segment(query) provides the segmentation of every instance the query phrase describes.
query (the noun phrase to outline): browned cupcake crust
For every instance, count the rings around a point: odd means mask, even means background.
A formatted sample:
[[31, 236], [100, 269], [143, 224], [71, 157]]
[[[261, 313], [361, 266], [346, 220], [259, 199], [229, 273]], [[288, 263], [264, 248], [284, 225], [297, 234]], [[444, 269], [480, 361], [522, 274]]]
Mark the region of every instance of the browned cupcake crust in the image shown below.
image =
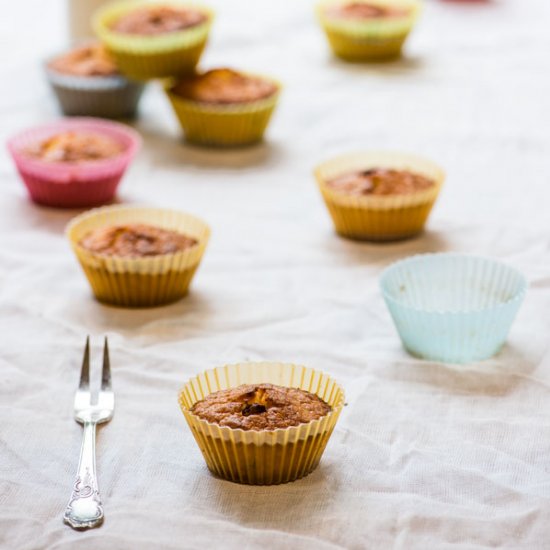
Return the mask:
[[130, 34], [144, 36], [152, 36], [166, 34], [184, 30], [198, 25], [205, 22], [207, 18], [206, 14], [198, 10], [186, 7], [178, 7], [158, 5], [138, 8], [123, 15], [115, 21], [111, 26], [111, 30], [123, 34]]
[[246, 384], [230, 389], [213, 392], [192, 407], [191, 412], [206, 421], [231, 428], [247, 430], [272, 430], [291, 427], [321, 418], [331, 411], [331, 406], [314, 394], [301, 389], [284, 387], [267, 383], [260, 384]]
[[138, 258], [156, 256], [180, 252], [197, 244], [197, 239], [178, 232], [144, 224], [129, 224], [125, 225], [116, 225], [97, 228], [87, 233], [79, 242], [80, 246], [92, 252], [104, 255], [129, 258]]
[[100, 76], [112, 76], [118, 74], [117, 68], [114, 62], [102, 45], [97, 43], [77, 47], [68, 52], [57, 57], [48, 63], [48, 68], [59, 73], [68, 75], [85, 77]]
[[204, 73], [181, 80], [172, 88], [172, 92], [186, 99], [203, 103], [224, 104], [245, 103], [264, 99], [276, 93], [277, 87], [273, 82], [259, 77], [246, 75], [227, 68], [211, 69]]
[[356, 171], [344, 174], [328, 180], [325, 184], [335, 190], [346, 194], [359, 196], [368, 195], [384, 196], [385, 195], [403, 195], [425, 190], [435, 185], [435, 181], [425, 176], [405, 170], [398, 170], [382, 168], [375, 168], [362, 171]]
[[108, 159], [118, 155], [122, 152], [123, 147], [119, 142], [108, 136], [97, 133], [87, 132], [70, 131], [57, 134], [28, 148], [26, 152], [27, 156], [47, 162], [58, 163], [73, 163], [94, 161]]
[[386, 5], [374, 4], [363, 2], [352, 2], [328, 7], [325, 11], [325, 15], [333, 18], [344, 19], [375, 19], [401, 17], [409, 15], [410, 10], [400, 7]]

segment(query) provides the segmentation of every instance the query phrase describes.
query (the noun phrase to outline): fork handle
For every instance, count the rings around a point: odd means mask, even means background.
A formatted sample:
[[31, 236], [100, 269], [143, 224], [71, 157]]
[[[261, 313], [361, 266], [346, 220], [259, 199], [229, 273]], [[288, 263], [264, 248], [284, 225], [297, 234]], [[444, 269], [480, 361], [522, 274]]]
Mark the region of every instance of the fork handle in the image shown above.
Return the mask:
[[96, 422], [84, 422], [83, 436], [78, 471], [72, 493], [64, 514], [64, 522], [76, 529], [83, 529], [97, 527], [103, 522], [104, 515], [103, 508], [99, 492], [96, 473], [95, 456]]

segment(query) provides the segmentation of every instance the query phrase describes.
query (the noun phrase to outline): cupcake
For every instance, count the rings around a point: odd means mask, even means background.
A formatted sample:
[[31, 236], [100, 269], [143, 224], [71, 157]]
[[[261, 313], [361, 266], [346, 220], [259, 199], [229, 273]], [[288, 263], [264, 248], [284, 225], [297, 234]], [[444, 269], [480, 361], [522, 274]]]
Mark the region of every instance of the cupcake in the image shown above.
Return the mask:
[[67, 236], [96, 297], [100, 302], [125, 307], [152, 307], [174, 302], [186, 295], [190, 284], [201, 260], [209, 238], [210, 229], [202, 220], [178, 211], [155, 208], [116, 206], [93, 210], [76, 217], [67, 227]]
[[46, 75], [62, 110], [65, 115], [91, 116], [109, 118], [134, 117], [144, 86], [142, 84], [130, 81], [121, 75], [114, 61], [101, 44], [97, 43], [89, 43], [77, 47], [53, 58], [46, 63]]
[[429, 161], [416, 156], [388, 152], [384, 153], [361, 153], [345, 155], [328, 161], [317, 167], [315, 173], [319, 188], [332, 218], [337, 232], [344, 237], [361, 240], [384, 241], [403, 239], [418, 234], [423, 228], [444, 181], [444, 173], [438, 166]]
[[349, 61], [374, 61], [394, 58], [400, 55], [403, 45], [417, 18], [420, 10], [420, 2], [416, 0], [325, 0], [318, 5], [317, 12], [319, 20], [326, 34], [331, 47], [336, 56]]
[[254, 75], [246, 74], [225, 68], [218, 68], [181, 79], [167, 86], [167, 94], [187, 140], [194, 143], [219, 146], [237, 146], [250, 144], [261, 140], [278, 100], [280, 85], [271, 79]]
[[262, 485], [286, 483], [308, 475], [317, 467], [344, 404], [344, 391], [334, 380], [325, 374], [302, 366], [277, 363], [246, 363], [226, 366], [207, 371], [186, 383], [179, 396], [180, 406], [210, 470], [216, 476], [239, 483]]
[[93, 25], [96, 33], [113, 57], [121, 71], [130, 78], [141, 80], [174, 76], [192, 73], [206, 44], [213, 16], [212, 12], [206, 8], [172, 1], [160, 2], [152, 2], [148, 0], [132, 0], [104, 7], [95, 14]]
[[33, 201], [43, 205], [59, 207], [85, 207], [103, 204], [113, 199], [122, 176], [140, 146], [141, 140], [137, 133], [125, 125], [99, 119], [87, 118], [71, 118], [26, 130], [9, 139], [7, 146], [14, 160], [20, 175]]

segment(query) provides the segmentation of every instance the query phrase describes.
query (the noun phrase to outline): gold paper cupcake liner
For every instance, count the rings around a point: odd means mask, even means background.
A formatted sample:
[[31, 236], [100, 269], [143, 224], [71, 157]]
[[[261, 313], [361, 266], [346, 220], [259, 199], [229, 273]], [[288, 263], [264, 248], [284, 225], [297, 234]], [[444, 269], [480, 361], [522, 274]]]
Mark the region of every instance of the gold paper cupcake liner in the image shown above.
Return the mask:
[[[332, 378], [321, 372], [300, 365], [267, 362], [228, 365], [207, 371], [188, 381], [180, 392], [179, 401], [183, 413], [211, 472], [218, 477], [238, 483], [258, 485], [269, 485], [290, 482], [308, 475], [317, 467], [344, 404], [344, 391]], [[238, 386], [242, 384], [254, 384], [269, 383], [306, 390], [317, 395], [331, 406], [332, 410], [326, 415], [309, 423], [282, 429], [257, 431], [221, 427], [198, 417], [191, 412], [193, 405], [213, 392]]]
[[275, 81], [278, 89], [276, 93], [267, 98], [257, 101], [240, 104], [224, 105], [216, 105], [197, 102], [186, 99], [174, 93], [170, 89], [173, 83], [167, 84], [166, 93], [187, 140], [192, 143], [225, 147], [248, 145], [260, 141], [263, 137], [279, 98], [281, 85]]
[[[371, 152], [369, 153], [358, 153], [341, 156], [323, 163], [316, 168], [315, 174], [319, 188], [334, 223], [337, 233], [348, 238], [361, 240], [384, 241], [397, 240], [413, 236], [421, 232], [443, 185], [445, 175], [439, 166], [425, 159], [412, 155], [388, 152]], [[409, 194], [377, 196], [354, 196], [340, 192], [327, 185], [327, 181], [341, 174], [358, 170], [366, 170], [370, 168], [388, 168], [406, 170], [418, 173], [433, 180], [435, 185], [425, 190]]]
[[348, 3], [350, 0], [326, 0], [317, 5], [317, 15], [333, 51], [340, 58], [350, 61], [372, 61], [389, 59], [397, 57], [401, 54], [403, 45], [414, 25], [421, 10], [420, 0], [362, 0], [367, 3], [385, 6], [409, 8], [410, 12], [409, 16], [394, 18], [361, 20], [353, 19], [345, 20], [326, 17], [325, 10], [331, 6]]
[[111, 24], [121, 16], [140, 7], [156, 3], [151, 0], [128, 0], [101, 8], [93, 17], [93, 26], [96, 33], [116, 62], [121, 72], [131, 79], [138, 80], [147, 80], [157, 78], [162, 78], [193, 73], [206, 44], [214, 15], [212, 11], [202, 6], [169, 0], [161, 4], [183, 7], [188, 6], [201, 11], [208, 17], [207, 21], [189, 29], [155, 36], [143, 36], [118, 33], [110, 29]]
[[[171, 303], [185, 296], [194, 275], [200, 263], [210, 235], [209, 227], [201, 220], [185, 213], [173, 210], [142, 207], [115, 206], [95, 209], [78, 216], [69, 223], [66, 232], [76, 255], [97, 299], [101, 302], [113, 305], [128, 307], [151, 307]], [[181, 252], [143, 258], [126, 258], [103, 255], [92, 252], [82, 247], [79, 242], [90, 231], [100, 227], [130, 223], [143, 223], [183, 233], [197, 239], [198, 244]]]

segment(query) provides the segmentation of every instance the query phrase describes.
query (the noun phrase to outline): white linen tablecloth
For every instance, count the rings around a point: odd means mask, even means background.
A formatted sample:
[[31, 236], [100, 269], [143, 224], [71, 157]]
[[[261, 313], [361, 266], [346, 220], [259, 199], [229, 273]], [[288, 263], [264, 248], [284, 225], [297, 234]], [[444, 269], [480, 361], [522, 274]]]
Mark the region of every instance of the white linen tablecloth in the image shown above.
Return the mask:
[[[0, 154], [0, 546], [7, 549], [165, 549], [187, 548], [350, 549], [550, 548], [550, 72], [548, 68], [550, 3], [546, 0], [506, 0], [482, 3], [430, 0], [401, 61], [381, 66], [348, 65], [332, 59], [308, 1], [208, 0], [218, 13], [203, 66], [225, 65], [271, 74], [285, 82], [284, 94], [264, 144], [235, 151], [208, 150], [184, 145], [167, 101], [156, 85], [147, 92], [137, 126], [145, 145], [121, 186], [121, 201], [181, 208], [205, 218], [212, 226], [213, 237], [189, 297], [170, 307], [133, 311], [102, 306], [95, 301], [63, 235], [64, 226], [76, 213], [31, 205], [5, 149]], [[317, 471], [301, 481], [277, 487], [244, 487], [211, 477], [177, 405], [177, 390], [192, 374], [225, 363], [262, 359], [299, 362], [331, 373], [346, 387], [348, 403]], [[413, 360], [402, 348], [378, 289], [379, 271], [396, 259], [426, 251], [462, 251], [492, 256], [513, 264], [527, 275], [531, 287], [504, 350], [491, 361], [459, 367]], [[437, 160], [448, 171], [448, 180], [424, 235], [411, 241], [386, 245], [358, 244], [336, 237], [311, 175], [314, 164], [343, 151], [387, 148], [416, 152]], [[38, 62], [64, 45], [65, 4], [59, 1], [23, 0], [3, 5], [0, 21], [0, 140], [19, 129], [56, 118], [58, 113]], [[94, 363], [99, 370], [102, 337], [109, 335], [117, 404], [114, 420], [98, 431], [98, 471], [106, 518], [103, 527], [79, 534], [61, 523], [75, 474], [82, 433], [71, 414], [86, 334], [92, 335]]]

